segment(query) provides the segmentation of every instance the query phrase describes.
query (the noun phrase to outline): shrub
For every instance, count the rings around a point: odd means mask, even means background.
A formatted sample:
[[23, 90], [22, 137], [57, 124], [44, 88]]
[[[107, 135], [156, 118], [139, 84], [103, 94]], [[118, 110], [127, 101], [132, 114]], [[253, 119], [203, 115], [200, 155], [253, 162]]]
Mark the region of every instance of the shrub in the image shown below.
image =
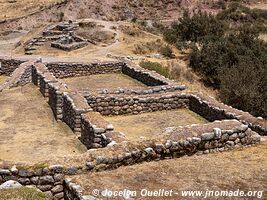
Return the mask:
[[146, 69], [155, 71], [160, 74], [167, 78], [170, 78], [170, 73], [168, 68], [164, 67], [159, 63], [157, 62], [143, 61], [139, 63], [140, 66]]
[[168, 45], [166, 45], [160, 48], [160, 53], [164, 56], [170, 58], [174, 58], [175, 56], [173, 53], [173, 52], [170, 46]]
[[204, 37], [211, 36], [218, 38], [216, 37], [221, 37], [224, 35], [225, 29], [225, 24], [218, 20], [214, 16], [199, 12], [200, 13], [193, 15], [191, 18], [188, 12], [185, 12], [183, 16], [180, 20], [179, 22], [174, 22], [171, 27], [171, 28], [166, 30], [164, 33], [164, 37], [166, 41], [173, 44], [177, 42], [177, 40], [184, 41], [200, 42], [206, 39]]

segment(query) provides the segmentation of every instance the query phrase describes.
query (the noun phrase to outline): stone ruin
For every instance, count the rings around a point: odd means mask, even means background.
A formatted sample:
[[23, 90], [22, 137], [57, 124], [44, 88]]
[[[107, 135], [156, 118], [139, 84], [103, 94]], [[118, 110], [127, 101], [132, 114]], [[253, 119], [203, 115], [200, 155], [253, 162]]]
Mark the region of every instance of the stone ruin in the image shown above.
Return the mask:
[[75, 22], [69, 21], [67, 22], [62, 22], [58, 24], [49, 26], [43, 32], [41, 36], [33, 38], [30, 42], [28, 42], [27, 46], [25, 49], [25, 54], [30, 55], [36, 50], [36, 46], [40, 46], [44, 45], [45, 42], [50, 42], [51, 47], [57, 48], [66, 51], [72, 51], [86, 46], [90, 43], [95, 45], [95, 42], [76, 35], [75, 32], [79, 28], [79, 24]]
[[[263, 120], [252, 116], [248, 113], [233, 108], [217, 101], [213, 98], [197, 93], [187, 92], [186, 87], [178, 85], [172, 81], [152, 71], [147, 70], [128, 62], [69, 63], [65, 62], [51, 62], [45, 63], [35, 60], [25, 60], [5, 58], [0, 58], [1, 66], [0, 75], [5, 74], [10, 76], [6, 83], [0, 87], [0, 91], [32, 82], [47, 100], [54, 114], [56, 120], [66, 123], [80, 139], [88, 149], [96, 149], [93, 151], [80, 156], [84, 166], [64, 166], [58, 161], [52, 165], [38, 169], [31, 170], [27, 168], [17, 169], [11, 166], [0, 169], [0, 183], [9, 180], [17, 180], [23, 185], [34, 185], [41, 190], [55, 199], [65, 199], [70, 200], [75, 199], [82, 200], [91, 198], [91, 196], [85, 193], [81, 187], [64, 178], [64, 175], [72, 175], [117, 168], [124, 165], [131, 165], [147, 161], [181, 157], [187, 155], [212, 153], [226, 151], [243, 146], [250, 146], [260, 142], [260, 135], [267, 135], [267, 127]], [[155, 141], [146, 141], [141, 145], [125, 144], [112, 125], [101, 116], [106, 115], [136, 115], [141, 113], [175, 109], [187, 108], [208, 120], [206, 124], [173, 127]], [[124, 74], [145, 84], [147, 88], [134, 89], [124, 88], [111, 90], [103, 89], [94, 91], [87, 89], [80, 91], [70, 89], [61, 82], [63, 78], [86, 76], [97, 74], [108, 74], [110, 73], [119, 73]]]

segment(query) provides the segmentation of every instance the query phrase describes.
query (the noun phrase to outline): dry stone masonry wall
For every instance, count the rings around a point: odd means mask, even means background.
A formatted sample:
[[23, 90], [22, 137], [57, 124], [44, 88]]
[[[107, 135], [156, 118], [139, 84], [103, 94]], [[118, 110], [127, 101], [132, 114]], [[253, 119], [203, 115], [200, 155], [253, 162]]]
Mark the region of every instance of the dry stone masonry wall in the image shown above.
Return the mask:
[[17, 181], [21, 184], [25, 186], [26, 185], [30, 185], [36, 187], [46, 194], [46, 196], [50, 198], [51, 199], [63, 199], [64, 195], [63, 190], [64, 173], [65, 175], [67, 173], [63, 171], [63, 166], [61, 165], [51, 165], [53, 166], [45, 167], [41, 167], [37, 169], [26, 169], [22, 168], [20, 169], [15, 166], [13, 166], [10, 168], [0, 169], [0, 184], [1, 184], [6, 181], [11, 180]]
[[113, 115], [134, 114], [138, 114], [146, 112], [151, 112], [155, 111], [168, 110], [188, 107], [189, 101], [187, 96], [180, 93], [164, 93], [166, 94], [136, 95], [117, 95], [95, 96], [86, 96], [87, 101], [90, 106], [94, 111], [99, 112], [103, 115]]
[[123, 65], [123, 63], [119, 62], [99, 63], [64, 63], [60, 62], [62, 63], [47, 63], [46, 65], [49, 71], [57, 78], [63, 78], [72, 77], [85, 76], [97, 74], [118, 73], [120, 73]]
[[23, 63], [27, 61], [27, 60], [18, 59], [14, 59], [6, 57], [0, 57], [0, 75], [5, 75], [10, 76], [15, 70], [17, 68]]

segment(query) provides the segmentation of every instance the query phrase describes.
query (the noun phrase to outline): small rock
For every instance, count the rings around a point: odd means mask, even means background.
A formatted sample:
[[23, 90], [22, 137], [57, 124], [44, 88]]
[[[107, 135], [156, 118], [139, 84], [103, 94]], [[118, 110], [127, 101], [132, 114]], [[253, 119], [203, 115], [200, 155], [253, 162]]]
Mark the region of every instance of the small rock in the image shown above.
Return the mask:
[[62, 185], [58, 185], [54, 187], [51, 189], [51, 190], [53, 194], [54, 194], [58, 193], [63, 192], [63, 186]]
[[172, 145], [172, 141], [171, 140], [167, 140], [166, 144], [165, 142], [165, 146], [168, 150]]
[[19, 176], [24, 177], [30, 177], [34, 175], [34, 174], [33, 170], [29, 170], [21, 169], [20, 171], [19, 169], [19, 174], [18, 172]]
[[38, 185], [37, 188], [39, 189], [43, 192], [51, 190], [53, 186], [51, 185]]
[[63, 171], [63, 165], [51, 165], [49, 168], [52, 173], [62, 173]]
[[28, 178], [19, 178], [18, 181], [20, 183], [23, 185], [29, 185], [30, 183], [30, 179]]
[[9, 189], [18, 188], [22, 187], [22, 186], [19, 182], [11, 180], [7, 181], [0, 185], [0, 189]]
[[47, 176], [49, 175], [41, 177], [40, 176], [39, 182], [40, 180], [40, 185], [42, 185], [53, 184], [54, 182], [54, 180], [52, 176]]
[[214, 133], [214, 138], [216, 139], [220, 139], [222, 135], [222, 132], [220, 128], [215, 128], [213, 129]]
[[11, 175], [11, 172], [9, 170], [5, 169], [0, 169], [0, 175]]
[[10, 170], [12, 173], [13, 174], [18, 174], [18, 170], [16, 166], [17, 165], [13, 165]]
[[147, 148], [143, 151], [145, 151], [147, 155], [153, 155], [154, 154], [154, 150], [150, 147]]
[[63, 182], [64, 176], [63, 174], [55, 174], [54, 177], [54, 181], [57, 182]]
[[60, 193], [59, 193], [55, 195], [54, 194], [54, 199], [59, 200], [64, 198], [64, 193], [62, 192]]
[[67, 168], [66, 170], [66, 174], [69, 175], [75, 175], [77, 172], [78, 171], [77, 167], [72, 166], [72, 167]]
[[53, 197], [53, 193], [51, 191], [48, 191], [44, 192], [45, 196], [49, 199], [52, 199]]
[[38, 185], [39, 179], [39, 177], [33, 177], [31, 178], [30, 179], [31, 183], [35, 185]]
[[214, 139], [214, 133], [204, 133], [201, 135], [201, 139], [204, 141], [206, 141]]
[[230, 135], [229, 140], [233, 141], [237, 139], [238, 138], [238, 134], [237, 133], [233, 133], [235, 134]]
[[94, 163], [92, 162], [86, 162], [86, 169], [88, 170], [90, 170], [94, 169]]

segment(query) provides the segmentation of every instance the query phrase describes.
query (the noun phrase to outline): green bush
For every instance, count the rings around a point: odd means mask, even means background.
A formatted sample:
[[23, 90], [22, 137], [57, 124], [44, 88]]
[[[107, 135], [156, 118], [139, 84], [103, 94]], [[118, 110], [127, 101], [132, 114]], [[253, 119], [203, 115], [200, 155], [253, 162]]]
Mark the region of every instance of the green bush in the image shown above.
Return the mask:
[[171, 27], [171, 28], [166, 30], [164, 33], [164, 37], [166, 41], [172, 44], [176, 43], [178, 39], [179, 40], [183, 41], [200, 42], [204, 41], [207, 36], [211, 36], [216, 38], [221, 37], [224, 35], [225, 31], [225, 25], [221, 21], [217, 20], [215, 16], [209, 15], [208, 14], [199, 12], [199, 13], [192, 16], [192, 17], [187, 13], [189, 12], [185, 12], [183, 16], [179, 21], [180, 22], [174, 22]]
[[146, 69], [155, 71], [160, 74], [167, 78], [170, 78], [170, 72], [168, 68], [164, 67], [159, 63], [157, 62], [143, 61], [139, 63], [140, 66]]
[[190, 64], [194, 71], [200, 74], [206, 85], [211, 86], [218, 89], [220, 98], [226, 103], [235, 107], [249, 112], [257, 116], [267, 117], [267, 43], [259, 39], [259, 33], [266, 31], [266, 12], [256, 10], [252, 10], [235, 2], [216, 16], [212, 16], [201, 13], [197, 13], [190, 17], [188, 13], [185, 13], [181, 20], [172, 24], [171, 28], [165, 30], [164, 35], [165, 40], [170, 43], [181, 49], [186, 47], [191, 49], [189, 56]]
[[250, 112], [255, 115], [259, 115], [267, 117], [267, 95], [266, 91], [267, 77], [267, 44], [264, 42], [258, 39], [257, 34], [252, 31], [248, 28], [244, 28], [236, 35], [231, 35], [216, 41], [205, 43], [201, 49], [194, 48], [190, 56], [190, 64], [194, 70], [202, 74], [204, 82], [213, 87], [217, 88], [223, 101], [237, 108]]
[[160, 48], [160, 53], [164, 56], [170, 58], [174, 58], [175, 56], [173, 53], [173, 52], [170, 46], [168, 45], [164, 46]]

